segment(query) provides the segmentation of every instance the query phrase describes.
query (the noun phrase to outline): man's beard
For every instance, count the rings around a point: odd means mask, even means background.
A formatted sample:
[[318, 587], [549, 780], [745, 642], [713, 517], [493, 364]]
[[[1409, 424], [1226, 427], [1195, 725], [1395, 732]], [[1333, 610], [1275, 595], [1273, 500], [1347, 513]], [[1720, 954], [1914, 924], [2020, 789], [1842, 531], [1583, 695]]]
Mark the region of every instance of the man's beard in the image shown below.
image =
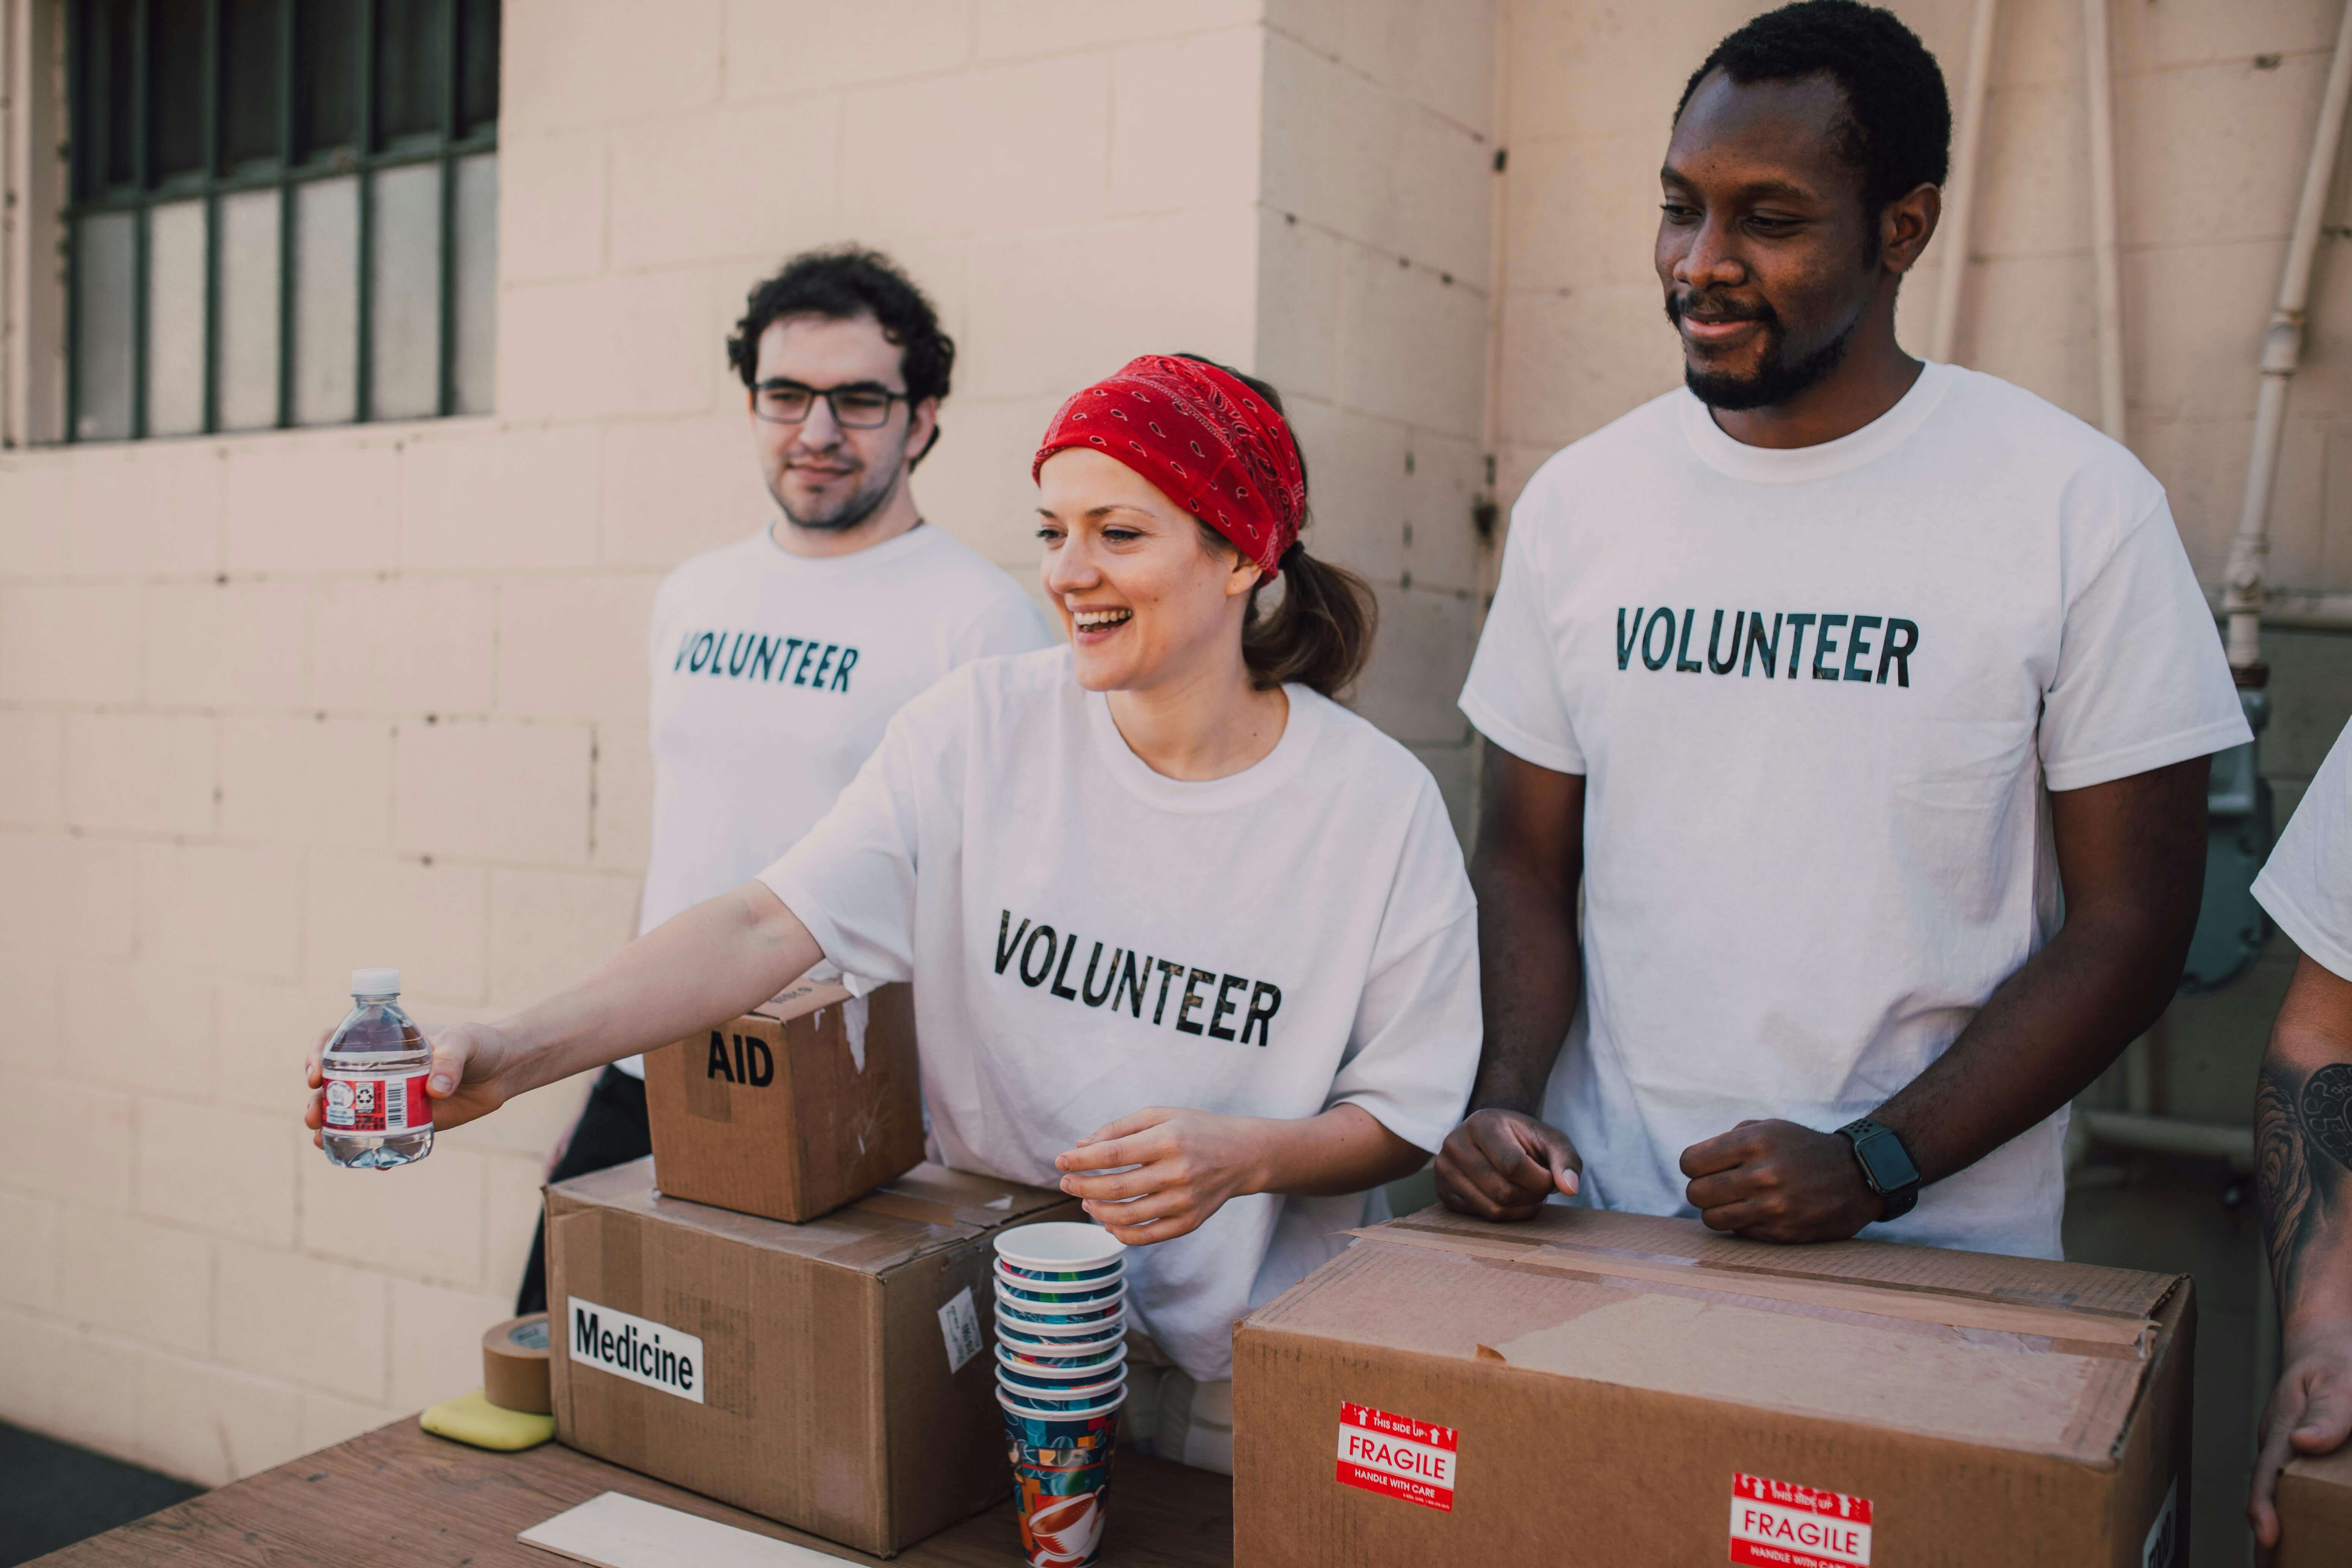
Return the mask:
[[788, 498], [789, 465], [771, 492], [786, 517], [796, 527], [815, 531], [844, 532], [856, 529], [888, 500], [900, 469], [894, 464], [888, 478], [877, 483], [872, 481], [872, 469], [862, 470], [868, 481], [830, 503], [822, 503], [814, 511], [796, 507]]
[[[1826, 343], [1791, 363], [1784, 354], [1785, 334], [1777, 315], [1769, 305], [1759, 305], [1751, 311], [1738, 313], [1735, 319], [1757, 320], [1767, 340], [1759, 367], [1750, 374], [1699, 370], [1685, 358], [1685, 386], [1705, 404], [1717, 410], [1743, 411], [1775, 405], [1795, 398], [1828, 376], [1841, 363], [1854, 327], [1853, 322]], [[1686, 306], [1680, 297], [1669, 295], [1665, 307], [1669, 321], [1678, 323]]]

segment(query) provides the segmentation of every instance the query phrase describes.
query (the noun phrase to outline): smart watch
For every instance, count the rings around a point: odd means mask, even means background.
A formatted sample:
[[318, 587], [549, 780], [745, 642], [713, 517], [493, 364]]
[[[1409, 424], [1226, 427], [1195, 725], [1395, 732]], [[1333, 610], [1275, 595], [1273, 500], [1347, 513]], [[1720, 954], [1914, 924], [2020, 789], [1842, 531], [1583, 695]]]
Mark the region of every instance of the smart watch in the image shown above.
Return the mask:
[[1838, 1133], [1849, 1141], [1868, 1188], [1885, 1203], [1882, 1220], [1892, 1221], [1909, 1212], [1916, 1203], [1921, 1174], [1895, 1131], [1865, 1117], [1839, 1129]]

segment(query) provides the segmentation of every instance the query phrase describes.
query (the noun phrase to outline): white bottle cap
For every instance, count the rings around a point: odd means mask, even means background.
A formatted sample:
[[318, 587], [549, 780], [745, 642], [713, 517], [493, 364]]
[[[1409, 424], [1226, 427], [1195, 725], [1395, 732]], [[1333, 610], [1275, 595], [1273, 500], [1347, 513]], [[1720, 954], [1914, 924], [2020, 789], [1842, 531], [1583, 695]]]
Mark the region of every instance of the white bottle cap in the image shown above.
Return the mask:
[[351, 994], [355, 997], [398, 995], [401, 988], [400, 972], [395, 968], [361, 968], [351, 972]]

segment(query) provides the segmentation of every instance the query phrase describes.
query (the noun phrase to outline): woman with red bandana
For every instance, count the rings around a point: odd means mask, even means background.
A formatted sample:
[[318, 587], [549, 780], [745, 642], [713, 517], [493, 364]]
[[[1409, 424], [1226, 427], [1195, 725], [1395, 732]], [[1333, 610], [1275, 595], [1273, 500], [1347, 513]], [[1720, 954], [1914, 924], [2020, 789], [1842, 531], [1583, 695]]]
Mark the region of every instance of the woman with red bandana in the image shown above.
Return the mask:
[[457, 1025], [433, 1037], [436, 1125], [454, 1126], [526, 1089], [709, 1026], [768, 999], [823, 957], [862, 977], [912, 981], [933, 1155], [947, 1165], [1066, 1190], [1127, 1242], [1129, 1314], [1168, 1363], [1158, 1445], [1168, 1457], [1229, 1469], [1230, 1325], [1336, 1253], [1383, 1184], [1420, 1168], [1461, 1115], [1480, 1041], [1473, 895], [1436, 785], [1412, 754], [1335, 701], [1367, 655], [1373, 607], [1361, 581], [1306, 554], [1307, 474], [1274, 390], [1202, 360], [1146, 355], [1064, 405], [1035, 457], [1042, 584], [1068, 634], [1065, 647], [974, 662], [908, 705], [827, 818], [760, 878], [647, 933], [577, 988], [496, 1025]]

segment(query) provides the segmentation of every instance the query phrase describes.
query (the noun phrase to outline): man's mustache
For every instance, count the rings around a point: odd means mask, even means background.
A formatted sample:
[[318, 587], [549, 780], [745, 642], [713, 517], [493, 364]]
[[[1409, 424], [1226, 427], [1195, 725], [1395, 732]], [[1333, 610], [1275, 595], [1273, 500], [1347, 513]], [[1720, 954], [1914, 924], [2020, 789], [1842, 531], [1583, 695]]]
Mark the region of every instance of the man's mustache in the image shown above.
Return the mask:
[[1754, 321], [1771, 326], [1778, 326], [1778, 315], [1768, 303], [1760, 301], [1750, 304], [1695, 293], [1672, 293], [1665, 298], [1664, 310], [1670, 321], [1678, 324], [1687, 315], [1696, 315], [1709, 321]]

